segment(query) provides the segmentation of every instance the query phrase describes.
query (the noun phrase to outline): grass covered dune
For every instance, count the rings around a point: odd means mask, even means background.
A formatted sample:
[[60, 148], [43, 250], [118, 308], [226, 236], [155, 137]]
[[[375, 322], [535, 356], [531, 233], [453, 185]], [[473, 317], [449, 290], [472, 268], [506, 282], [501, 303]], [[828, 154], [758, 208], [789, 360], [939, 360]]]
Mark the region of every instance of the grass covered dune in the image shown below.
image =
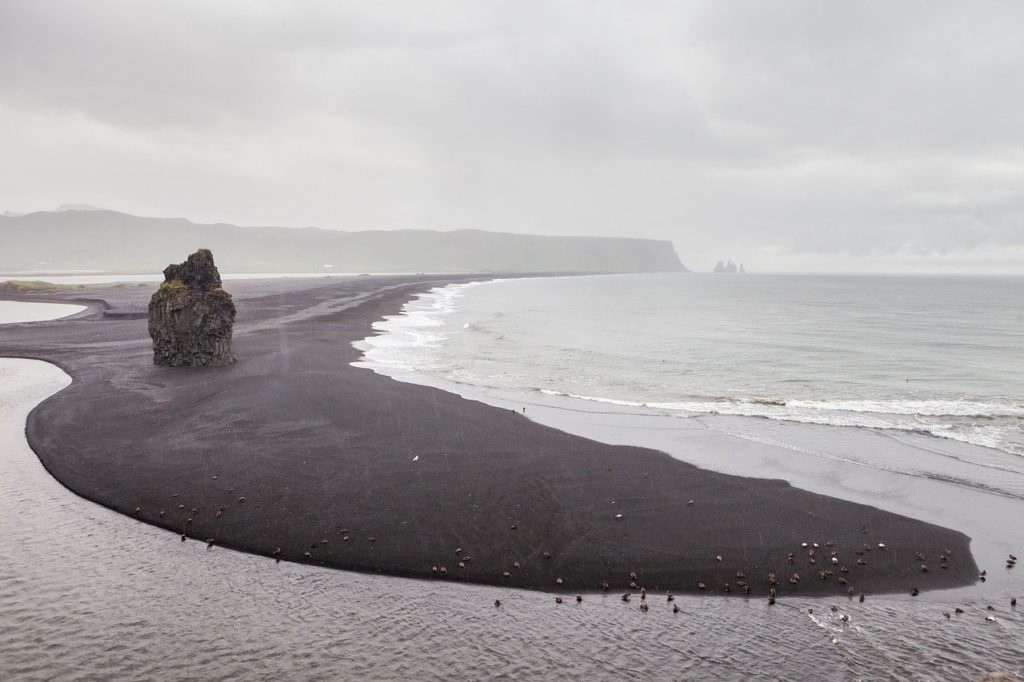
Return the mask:
[[[434, 388], [400, 383], [348, 364], [360, 356], [350, 343], [369, 335], [373, 321], [394, 313], [417, 292], [469, 276], [403, 276], [229, 284], [238, 308], [234, 344], [239, 363], [225, 368], [185, 370], [154, 367], [145, 320], [107, 315], [0, 328], [0, 354], [55, 361], [74, 378], [72, 385], [35, 408], [28, 421], [28, 439], [46, 468], [68, 488], [86, 498], [190, 538], [286, 560], [357, 570], [452, 581], [467, 581], [570, 593], [635, 586], [652, 590], [767, 595], [773, 584], [779, 595], [905, 592], [973, 583], [978, 575], [966, 535], [867, 506], [794, 489], [785, 482], [731, 476], [702, 470], [653, 450], [605, 445], [534, 423], [521, 414], [485, 405]], [[91, 288], [81, 295], [105, 300], [108, 293], [124, 306], [143, 306], [150, 291], [109, 291]]]

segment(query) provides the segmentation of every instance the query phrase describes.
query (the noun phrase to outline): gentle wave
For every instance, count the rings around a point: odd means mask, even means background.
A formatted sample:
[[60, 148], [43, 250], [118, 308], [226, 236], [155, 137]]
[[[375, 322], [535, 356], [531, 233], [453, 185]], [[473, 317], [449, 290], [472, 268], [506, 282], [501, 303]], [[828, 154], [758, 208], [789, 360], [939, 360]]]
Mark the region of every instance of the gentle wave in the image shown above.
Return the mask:
[[[537, 390], [543, 394], [625, 407], [646, 408], [672, 413], [758, 417], [786, 421], [823, 425], [905, 431], [930, 435], [1007, 451], [1012, 454], [1024, 455], [1024, 447], [1004, 441], [1004, 429], [988, 424], [976, 424], [969, 420], [1009, 418], [1015, 421], [1024, 417], [1024, 407], [986, 403], [939, 401], [868, 401], [842, 400], [838, 401], [772, 400], [759, 399], [743, 400], [723, 398], [688, 401], [638, 401], [585, 395], [542, 388]], [[940, 418], [956, 417], [965, 421], [951, 422]]]
[[468, 289], [505, 280], [493, 280], [469, 282], [433, 288], [426, 292], [417, 294], [415, 298], [404, 305], [399, 314], [387, 316], [383, 319], [373, 323], [372, 328], [379, 333], [367, 337], [355, 346], [364, 352], [363, 362], [408, 371], [424, 371], [430, 369], [422, 364], [423, 354], [408, 352], [412, 350], [436, 347], [448, 338], [448, 333], [443, 330], [445, 318], [458, 309], [457, 300], [463, 296]]

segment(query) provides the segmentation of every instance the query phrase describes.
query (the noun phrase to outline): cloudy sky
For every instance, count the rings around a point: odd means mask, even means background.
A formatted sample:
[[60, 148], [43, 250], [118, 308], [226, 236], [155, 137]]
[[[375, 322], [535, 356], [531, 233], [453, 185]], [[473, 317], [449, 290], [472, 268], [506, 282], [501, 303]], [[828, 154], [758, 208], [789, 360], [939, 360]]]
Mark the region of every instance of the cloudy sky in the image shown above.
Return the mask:
[[534, 233], [633, 236], [671, 239], [689, 267], [708, 270], [721, 257], [744, 261], [752, 270], [941, 271], [1024, 272], [1024, 2], [1001, 2], [556, 2], [550, 1], [374, 2], [141, 2], [2, 0], [0, 9], [0, 210], [29, 211], [82, 202], [142, 215], [188, 217], [196, 221], [336, 228], [475, 228]]

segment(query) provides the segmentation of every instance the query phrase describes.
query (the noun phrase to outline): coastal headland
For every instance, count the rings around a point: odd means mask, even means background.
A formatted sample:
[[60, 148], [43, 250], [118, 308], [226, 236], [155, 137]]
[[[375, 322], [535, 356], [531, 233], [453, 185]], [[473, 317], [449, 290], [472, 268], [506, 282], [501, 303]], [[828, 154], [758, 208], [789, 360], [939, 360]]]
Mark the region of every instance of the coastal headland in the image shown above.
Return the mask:
[[74, 383], [33, 410], [26, 426], [29, 442], [50, 474], [75, 493], [135, 518], [200, 541], [287, 560], [368, 572], [573, 593], [610, 589], [767, 595], [773, 586], [779, 595], [907, 592], [972, 584], [979, 574], [963, 533], [866, 506], [799, 490], [782, 481], [739, 477], [699, 469], [655, 450], [602, 444], [532, 422], [520, 412], [493, 407], [431, 387], [402, 383], [350, 364], [362, 355], [351, 343], [372, 334], [372, 322], [397, 312], [416, 292], [481, 276], [420, 275], [230, 283], [238, 310], [233, 343], [239, 362], [228, 367], [185, 369], [154, 366], [143, 310], [152, 288], [90, 288], [52, 298], [90, 306], [72, 319], [0, 327], [0, 355], [52, 361], [71, 375]]

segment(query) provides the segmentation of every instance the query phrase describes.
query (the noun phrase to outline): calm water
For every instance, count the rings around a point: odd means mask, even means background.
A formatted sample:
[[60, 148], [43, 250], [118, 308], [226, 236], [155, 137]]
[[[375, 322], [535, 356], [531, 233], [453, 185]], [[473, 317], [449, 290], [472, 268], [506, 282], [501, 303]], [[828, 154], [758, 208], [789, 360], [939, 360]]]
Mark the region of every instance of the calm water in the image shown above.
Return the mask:
[[800, 422], [920, 432], [1024, 455], [1024, 278], [780, 276], [726, 276], [670, 274], [509, 280], [485, 285], [461, 285], [437, 290], [408, 306], [405, 314], [379, 326], [390, 334], [368, 340], [375, 346], [367, 355], [377, 363], [408, 368], [449, 381], [524, 392], [540, 392], [682, 415], [699, 414], [745, 415]]
[[[25, 417], [34, 404], [67, 385], [69, 378], [54, 366], [36, 361], [0, 359], [0, 533], [8, 549], [0, 566], [0, 679], [434, 679], [503, 677], [549, 679], [871, 679], [968, 679], [989, 670], [1024, 671], [1024, 613], [1010, 608], [1005, 597], [983, 598], [969, 590], [872, 599], [862, 604], [841, 599], [788, 599], [771, 608], [761, 599], [698, 597], [676, 598], [682, 612], [674, 615], [663, 598], [652, 597], [649, 613], [614, 596], [586, 595], [583, 604], [555, 605], [551, 594], [380, 577], [275, 562], [190, 541], [94, 505], [69, 493], [46, 473], [24, 440]], [[963, 615], [944, 618], [956, 605], [966, 610]]]
[[85, 310], [84, 306], [61, 304], [40, 304], [28, 302], [6, 301], [0, 300], [0, 324], [19, 322], [25, 322], [50, 320], [74, 315]]

